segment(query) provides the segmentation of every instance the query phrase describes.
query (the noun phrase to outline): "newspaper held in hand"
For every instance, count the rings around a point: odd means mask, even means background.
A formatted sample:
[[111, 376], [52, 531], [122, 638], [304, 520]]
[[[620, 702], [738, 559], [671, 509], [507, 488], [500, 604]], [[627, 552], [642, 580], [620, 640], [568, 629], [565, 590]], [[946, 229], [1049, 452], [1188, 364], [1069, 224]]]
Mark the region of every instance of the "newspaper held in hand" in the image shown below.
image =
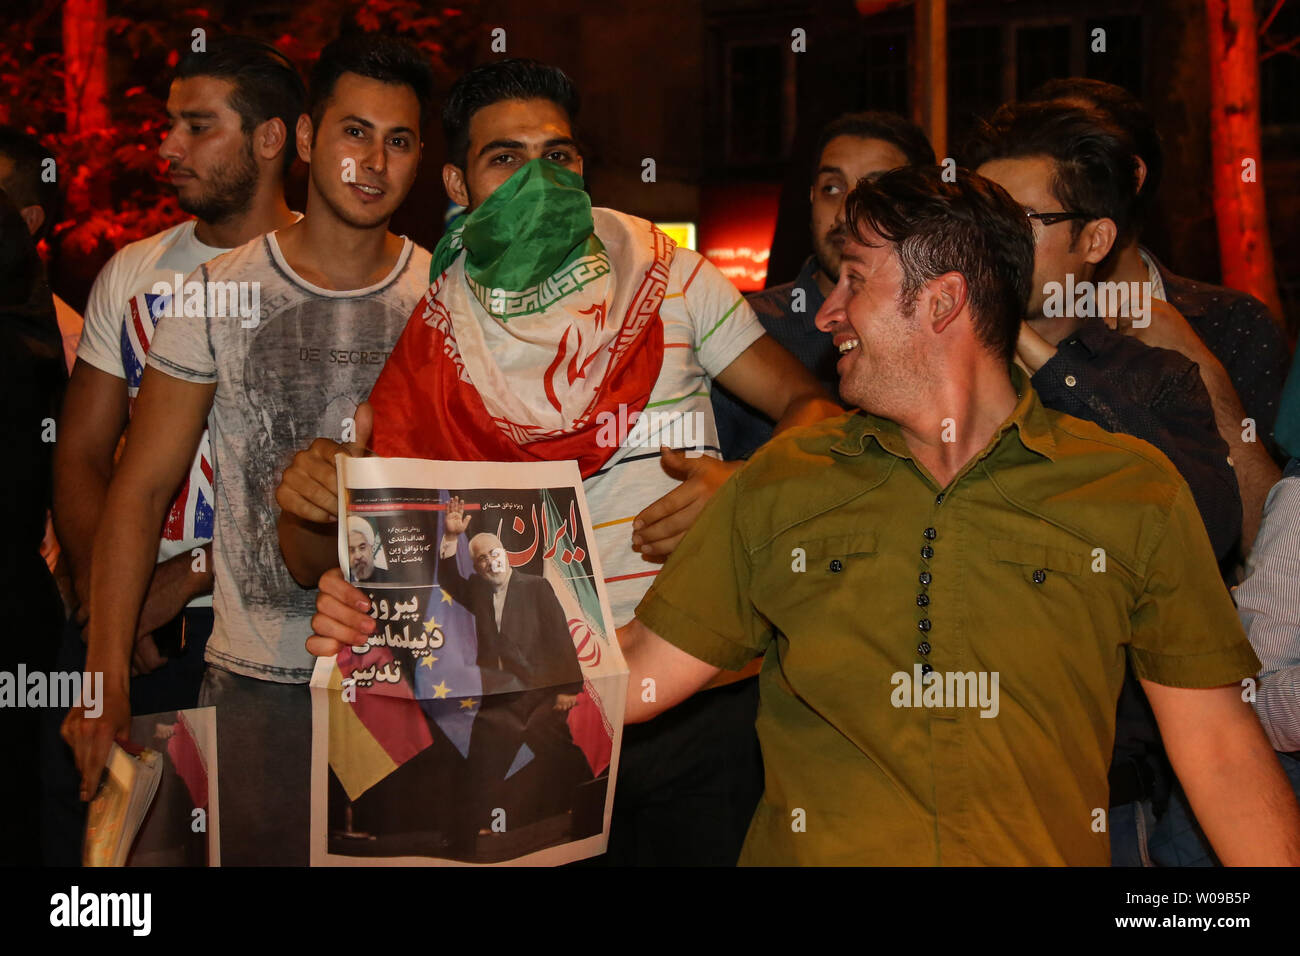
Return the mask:
[[83, 865], [90, 867], [124, 866], [137, 834], [157, 790], [162, 774], [160, 755], [155, 751], [144, 749], [134, 756], [115, 741], [111, 746], [102, 784], [89, 807], [83, 854]]
[[86, 866], [220, 866], [215, 708], [209, 707], [133, 716], [127, 747], [114, 743], [100, 790], [89, 809], [83, 861]]
[[573, 462], [474, 463], [340, 456], [336, 458], [339, 491], [338, 556], [345, 577], [368, 595], [375, 628], [367, 643], [318, 660], [312, 682], [313, 718], [311, 857], [313, 864], [558, 864], [601, 853], [606, 847], [622, 731], [628, 672], [619, 651], [578, 468]]

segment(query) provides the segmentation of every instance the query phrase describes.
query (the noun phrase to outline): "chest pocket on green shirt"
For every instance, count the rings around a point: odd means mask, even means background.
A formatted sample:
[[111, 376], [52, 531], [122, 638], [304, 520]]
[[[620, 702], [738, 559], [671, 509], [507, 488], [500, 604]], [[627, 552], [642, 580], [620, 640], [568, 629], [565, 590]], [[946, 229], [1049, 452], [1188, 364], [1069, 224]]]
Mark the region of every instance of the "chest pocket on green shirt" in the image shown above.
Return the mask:
[[1082, 549], [1068, 548], [1051, 544], [1003, 539], [990, 539], [989, 550], [995, 561], [1005, 564], [1016, 565], [1030, 583], [1041, 585], [1049, 581], [1052, 574], [1061, 573], [1073, 576], [1084, 574], [1089, 568], [1090, 554]]
[[807, 573], [827, 578], [831, 584], [836, 578], [876, 553], [878, 538], [876, 532], [861, 532], [854, 534], [838, 535], [813, 539], [802, 545], [806, 555]]

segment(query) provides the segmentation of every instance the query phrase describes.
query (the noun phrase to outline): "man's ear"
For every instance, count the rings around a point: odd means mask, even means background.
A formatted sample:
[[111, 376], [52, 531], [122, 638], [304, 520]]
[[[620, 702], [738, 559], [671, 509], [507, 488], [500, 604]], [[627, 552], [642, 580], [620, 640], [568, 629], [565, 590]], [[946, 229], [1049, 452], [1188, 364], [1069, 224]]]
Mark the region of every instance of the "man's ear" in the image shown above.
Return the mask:
[[457, 204], [467, 208], [470, 204], [468, 191], [463, 171], [453, 163], [445, 163], [442, 170], [442, 176], [445, 190], [448, 196]]
[[930, 280], [927, 284], [930, 294], [926, 317], [935, 333], [942, 333], [961, 312], [968, 300], [968, 287], [966, 279], [961, 273], [952, 271]]
[[299, 116], [296, 126], [296, 145], [298, 156], [304, 162], [310, 165], [313, 139], [313, 124], [309, 115], [304, 113]]
[[255, 154], [264, 161], [279, 163], [281, 158], [281, 150], [288, 147], [288, 132], [283, 120], [278, 117], [273, 117], [257, 126], [253, 132], [252, 144]]
[[1135, 164], [1136, 192], [1140, 193], [1145, 182], [1148, 172], [1148, 168], [1144, 160], [1139, 156], [1134, 156]]
[[46, 214], [43, 208], [38, 205], [31, 205], [20, 208], [20, 214], [26, 225], [30, 235], [35, 236], [39, 231], [44, 223], [46, 218]]
[[1113, 246], [1117, 235], [1117, 227], [1113, 220], [1105, 217], [1086, 223], [1079, 238], [1084, 254], [1084, 261], [1094, 265], [1101, 263], [1109, 253]]

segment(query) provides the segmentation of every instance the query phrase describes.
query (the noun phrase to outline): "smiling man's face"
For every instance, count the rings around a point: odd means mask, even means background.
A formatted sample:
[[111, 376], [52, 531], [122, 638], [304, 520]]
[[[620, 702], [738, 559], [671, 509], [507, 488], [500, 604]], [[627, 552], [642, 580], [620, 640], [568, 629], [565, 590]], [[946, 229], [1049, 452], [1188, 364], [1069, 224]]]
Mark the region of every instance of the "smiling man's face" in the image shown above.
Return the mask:
[[346, 72], [339, 77], [316, 128], [300, 125], [298, 144], [300, 153], [309, 149], [312, 186], [339, 219], [357, 229], [384, 227], [414, 184], [420, 157], [420, 106], [415, 92], [408, 86], [388, 83]]
[[839, 280], [816, 316], [817, 328], [828, 333], [841, 356], [837, 364], [841, 396], [846, 402], [883, 417], [893, 418], [896, 408], [916, 393], [916, 359], [919, 342], [919, 327], [914, 308], [904, 310], [899, 301], [904, 274], [891, 245], [865, 229], [863, 237], [874, 245], [864, 244], [846, 232], [842, 238]]

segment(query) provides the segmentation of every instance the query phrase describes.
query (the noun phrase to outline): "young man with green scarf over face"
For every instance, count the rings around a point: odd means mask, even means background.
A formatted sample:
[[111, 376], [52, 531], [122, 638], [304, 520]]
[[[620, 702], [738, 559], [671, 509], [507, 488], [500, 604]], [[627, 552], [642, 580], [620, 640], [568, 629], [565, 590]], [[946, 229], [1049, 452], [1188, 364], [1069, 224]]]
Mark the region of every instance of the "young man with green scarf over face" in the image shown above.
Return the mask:
[[[371, 395], [375, 454], [455, 460], [577, 460], [582, 472], [612, 611], [622, 625], [712, 494], [742, 463], [684, 454], [680, 444], [718, 453], [718, 441], [708, 394], [713, 379], [778, 422], [778, 431], [842, 412], [796, 359], [767, 337], [744, 299], [713, 266], [692, 250], [681, 249], [647, 221], [591, 205], [582, 182], [583, 161], [571, 127], [578, 94], [563, 72], [531, 61], [507, 60], [477, 68], [455, 83], [443, 112], [451, 160], [444, 168], [445, 189], [470, 212], [435, 250], [429, 293], [417, 308]], [[686, 708], [624, 734], [609, 860], [622, 863], [733, 864], [763, 783], [756, 739], [754, 670], [717, 681]], [[321, 599], [333, 609], [369, 607], [334, 565], [336, 500], [332, 442], [319, 438], [286, 472], [279, 492], [281, 545], [288, 568], [301, 583], [320, 581]], [[326, 631], [307, 643], [315, 654], [334, 654], [339, 646]], [[365, 445], [369, 418], [358, 415], [358, 440]], [[646, 412], [650, 429], [632, 422]]]

